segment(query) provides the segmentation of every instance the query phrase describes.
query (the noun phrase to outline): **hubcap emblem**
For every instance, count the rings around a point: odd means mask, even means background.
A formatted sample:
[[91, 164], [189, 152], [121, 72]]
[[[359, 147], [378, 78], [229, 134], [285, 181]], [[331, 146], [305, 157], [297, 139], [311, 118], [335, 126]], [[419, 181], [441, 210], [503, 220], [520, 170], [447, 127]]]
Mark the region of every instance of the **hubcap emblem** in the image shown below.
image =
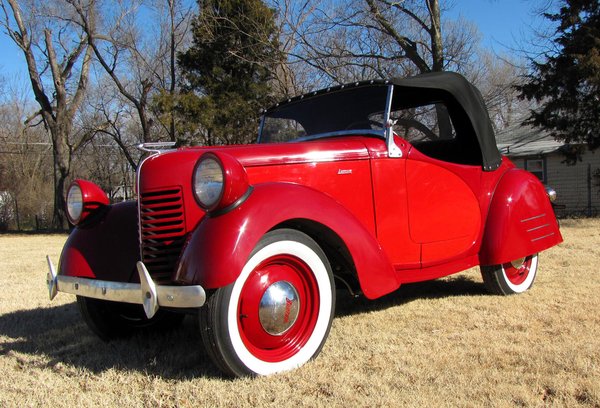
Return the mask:
[[259, 308], [259, 320], [264, 330], [268, 333], [275, 336], [283, 334], [290, 329], [298, 317], [300, 304], [298, 294], [293, 285], [285, 281], [278, 281], [268, 287], [262, 297]]

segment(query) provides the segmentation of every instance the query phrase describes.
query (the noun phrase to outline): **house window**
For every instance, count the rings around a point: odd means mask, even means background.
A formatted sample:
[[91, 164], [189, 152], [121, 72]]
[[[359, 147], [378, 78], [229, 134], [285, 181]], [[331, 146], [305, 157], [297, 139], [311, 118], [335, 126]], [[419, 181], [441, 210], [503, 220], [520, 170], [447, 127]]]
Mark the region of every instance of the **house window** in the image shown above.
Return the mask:
[[545, 159], [525, 159], [525, 169], [530, 172], [538, 178], [541, 182], [546, 183], [546, 172]]

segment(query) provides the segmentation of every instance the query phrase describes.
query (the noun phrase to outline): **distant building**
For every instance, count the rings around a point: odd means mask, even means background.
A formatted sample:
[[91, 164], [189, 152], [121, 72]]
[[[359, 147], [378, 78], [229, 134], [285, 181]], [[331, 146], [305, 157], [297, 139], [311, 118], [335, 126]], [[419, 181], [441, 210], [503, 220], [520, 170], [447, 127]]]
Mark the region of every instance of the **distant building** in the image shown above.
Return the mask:
[[557, 141], [545, 131], [540, 129], [517, 124], [499, 132], [496, 136], [498, 146], [502, 154], [506, 155], [519, 167], [530, 171], [544, 183], [557, 191], [556, 212], [558, 216], [599, 215], [600, 205], [600, 186], [598, 186], [598, 178], [593, 176], [600, 171], [600, 152], [591, 152], [586, 148], [582, 150], [581, 160], [574, 165], [567, 165], [565, 153], [569, 146]]

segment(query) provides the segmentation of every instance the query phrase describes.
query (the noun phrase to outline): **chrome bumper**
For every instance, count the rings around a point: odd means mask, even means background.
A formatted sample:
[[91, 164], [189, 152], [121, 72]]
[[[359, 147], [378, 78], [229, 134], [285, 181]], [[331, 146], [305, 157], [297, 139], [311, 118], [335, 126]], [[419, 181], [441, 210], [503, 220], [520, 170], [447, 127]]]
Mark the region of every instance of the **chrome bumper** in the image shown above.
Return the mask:
[[136, 262], [141, 284], [116, 282], [76, 277], [57, 275], [56, 270], [49, 256], [47, 256], [49, 271], [47, 275], [47, 282], [50, 300], [56, 296], [57, 292], [63, 292], [103, 300], [139, 304], [143, 305], [147, 317], [152, 318], [160, 307], [179, 308], [198, 308], [204, 305], [206, 298], [206, 293], [200, 285], [186, 286], [174, 286], [156, 285], [142, 262]]

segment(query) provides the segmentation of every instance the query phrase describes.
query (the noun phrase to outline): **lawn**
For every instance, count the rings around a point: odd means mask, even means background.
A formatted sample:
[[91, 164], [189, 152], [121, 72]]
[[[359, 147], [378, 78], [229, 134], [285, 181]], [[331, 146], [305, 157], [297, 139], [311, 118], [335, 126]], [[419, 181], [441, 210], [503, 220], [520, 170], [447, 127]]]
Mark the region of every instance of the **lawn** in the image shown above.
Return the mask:
[[269, 377], [231, 380], [220, 376], [203, 349], [196, 320], [189, 316], [177, 331], [104, 343], [96, 338], [81, 321], [73, 296], [60, 294], [50, 303], [45, 283], [47, 253], [56, 263], [66, 237], [61, 235], [32, 236], [0, 235], [0, 407], [51, 406], [193, 407], [204, 406], [348, 407], [353, 406], [600, 406], [600, 220], [566, 220], [561, 222], [565, 243], [541, 254], [538, 276], [532, 290], [521, 295], [506, 297], [486, 295], [478, 270], [473, 269], [441, 280], [403, 286], [399, 291], [376, 301], [356, 300], [339, 291], [336, 317], [326, 345], [317, 359], [295, 371]]

